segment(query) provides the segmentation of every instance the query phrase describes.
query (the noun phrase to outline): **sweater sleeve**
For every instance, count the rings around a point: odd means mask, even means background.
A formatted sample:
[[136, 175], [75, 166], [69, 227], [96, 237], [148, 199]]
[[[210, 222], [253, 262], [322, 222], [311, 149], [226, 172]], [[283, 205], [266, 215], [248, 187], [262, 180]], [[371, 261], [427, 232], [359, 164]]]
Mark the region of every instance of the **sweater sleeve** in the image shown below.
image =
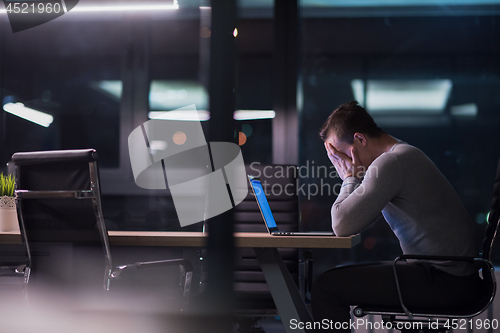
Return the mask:
[[359, 233], [378, 218], [383, 208], [400, 192], [402, 185], [402, 170], [395, 155], [388, 153], [384, 153], [375, 160], [367, 170], [362, 182], [358, 179], [354, 177], [349, 177], [344, 180], [339, 194], [331, 209], [332, 228], [337, 236], [347, 236]]

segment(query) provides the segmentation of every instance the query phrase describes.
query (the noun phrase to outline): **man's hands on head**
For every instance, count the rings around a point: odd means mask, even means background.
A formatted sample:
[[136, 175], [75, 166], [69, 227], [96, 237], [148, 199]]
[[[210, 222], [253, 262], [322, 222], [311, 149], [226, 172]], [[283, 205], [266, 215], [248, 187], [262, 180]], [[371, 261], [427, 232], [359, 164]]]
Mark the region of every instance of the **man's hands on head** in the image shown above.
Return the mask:
[[366, 169], [360, 164], [357, 150], [354, 146], [350, 147], [351, 157], [335, 149], [331, 143], [325, 142], [324, 144], [329, 158], [332, 163], [336, 169], [339, 176], [342, 180], [348, 177], [353, 176], [357, 178], [362, 178]]

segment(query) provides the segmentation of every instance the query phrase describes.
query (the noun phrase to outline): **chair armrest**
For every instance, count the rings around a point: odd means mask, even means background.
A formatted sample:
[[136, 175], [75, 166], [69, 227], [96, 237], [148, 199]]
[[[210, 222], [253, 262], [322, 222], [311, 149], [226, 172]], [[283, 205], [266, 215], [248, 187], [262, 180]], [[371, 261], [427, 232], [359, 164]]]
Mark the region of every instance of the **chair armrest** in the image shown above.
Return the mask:
[[402, 255], [398, 257], [397, 257], [395, 261], [410, 259], [421, 260], [445, 261], [456, 261], [473, 263], [479, 259], [481, 258], [469, 257], [445, 256], [420, 255]]
[[113, 272], [109, 275], [108, 282], [108, 289], [109, 287], [109, 280], [118, 278], [123, 271], [133, 268], [138, 269], [148, 268], [153, 267], [163, 267], [179, 265], [181, 269], [181, 279], [184, 278], [184, 284], [183, 299], [181, 311], [183, 311], [188, 304], [190, 295], [190, 291], [192, 279], [193, 271], [193, 265], [189, 260], [185, 259], [169, 259], [171, 260], [166, 260], [143, 262], [137, 262], [134, 264], [132, 264], [117, 266]]
[[16, 267], [14, 272], [17, 274], [22, 275], [26, 274], [25, 273], [25, 269], [26, 271], [27, 266], [26, 264], [22, 264]]
[[140, 269], [154, 267], [164, 267], [178, 265], [184, 268], [186, 272], [193, 272], [193, 266], [189, 260], [183, 259], [171, 259], [169, 260], [152, 261], [146, 262], [137, 262], [133, 264], [117, 266], [110, 276], [112, 278], [118, 278], [123, 271], [131, 268]]

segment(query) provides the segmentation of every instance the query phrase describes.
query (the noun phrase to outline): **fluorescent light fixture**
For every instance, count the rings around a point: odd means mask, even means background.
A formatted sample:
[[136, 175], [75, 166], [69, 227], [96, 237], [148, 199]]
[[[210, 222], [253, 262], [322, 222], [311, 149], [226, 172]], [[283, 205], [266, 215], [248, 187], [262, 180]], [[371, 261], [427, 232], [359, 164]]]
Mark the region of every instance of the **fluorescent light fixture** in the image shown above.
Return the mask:
[[122, 81], [120, 80], [101, 80], [103, 81], [91, 82], [90, 87], [95, 89], [106, 94], [111, 97], [117, 101], [120, 101], [122, 95], [123, 85]]
[[205, 110], [175, 110], [173, 111], [153, 111], [149, 112], [148, 117], [151, 119], [171, 120], [186, 121], [206, 121], [210, 119], [210, 112]]
[[233, 113], [233, 118], [236, 120], [248, 120], [267, 119], [271, 119], [275, 117], [275, 111], [271, 110], [238, 110]]
[[476, 117], [478, 112], [477, 104], [473, 103], [469, 103], [471, 104], [467, 104], [452, 106], [450, 108], [451, 114], [452, 116], [461, 117]]
[[435, 6], [437, 5], [442, 6], [457, 5], [455, 6], [464, 5], [488, 5], [499, 4], [499, 0], [423, 0], [338, 0], [334, 1], [328, 0], [303, 0], [303, 6], [332, 7], [380, 7], [389, 6], [393, 7], [400, 6]]
[[[151, 119], [171, 120], [194, 121], [206, 121], [210, 119], [210, 112], [206, 110], [175, 110], [173, 111], [153, 111], [149, 112], [148, 117]], [[233, 118], [236, 120], [248, 120], [267, 119], [271, 119], [275, 117], [275, 111], [271, 110], [238, 110], [233, 113]]]
[[445, 79], [439, 80], [368, 80], [366, 88], [366, 99], [365, 94], [364, 80], [352, 80], [351, 85], [355, 97], [371, 114], [439, 114], [443, 112], [445, 108], [452, 88], [452, 84], [451, 80]]
[[31, 108], [25, 107], [23, 103], [17, 102], [19, 103], [8, 103], [3, 106], [3, 109], [7, 112], [27, 120], [35, 123], [42, 126], [47, 127], [53, 122], [53, 116], [48, 114]]
[[[175, 0], [170, 4], [147, 4], [125, 5], [113, 5], [91, 6], [75, 6], [70, 12], [124, 12], [131, 11], [135, 12], [140, 11], [167, 11], [180, 9], [177, 0]], [[7, 14], [6, 9], [0, 9], [0, 14]]]
[[158, 140], [153, 140], [148, 144], [150, 144], [150, 148], [153, 152], [161, 150], [165, 150], [166, 149], [168, 145], [166, 141]]
[[208, 94], [203, 85], [198, 82], [194, 81], [159, 80], [152, 80], [150, 86], [149, 99], [149, 103], [151, 110], [175, 110], [192, 104], [196, 105], [196, 109], [206, 110], [208, 107]]
[[361, 105], [365, 105], [364, 98], [364, 81], [359, 79], [356, 79], [351, 81], [351, 87], [353, 91], [355, 98]]
[[72, 9], [71, 12], [109, 12], [132, 11], [160, 11], [177, 10], [179, 7], [177, 1], [178, 0], [174, 0], [172, 4], [147, 4], [139, 5], [141, 4], [133, 5], [114, 5], [92, 6], [77, 6]]

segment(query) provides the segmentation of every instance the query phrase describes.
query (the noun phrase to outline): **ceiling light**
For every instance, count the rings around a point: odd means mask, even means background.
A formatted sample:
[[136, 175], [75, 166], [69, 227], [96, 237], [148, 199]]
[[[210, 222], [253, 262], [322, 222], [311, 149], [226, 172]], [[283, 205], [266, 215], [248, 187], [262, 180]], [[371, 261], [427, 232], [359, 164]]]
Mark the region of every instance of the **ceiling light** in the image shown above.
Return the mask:
[[186, 121], [206, 121], [210, 119], [210, 112], [203, 110], [176, 110], [172, 111], [151, 111], [148, 115], [149, 119], [171, 120]]
[[444, 111], [452, 86], [451, 80], [445, 79], [439, 80], [368, 80], [365, 92], [365, 82], [362, 80], [352, 80], [351, 85], [355, 97], [371, 114], [406, 114], [410, 111], [415, 114], [439, 114]]
[[150, 109], [155, 111], [166, 110], [175, 110], [191, 104], [196, 105], [196, 109], [206, 110], [208, 107], [208, 94], [203, 85], [195, 81], [158, 80], [152, 80], [150, 85], [149, 98], [149, 103]]
[[474, 103], [469, 103], [471, 104], [467, 104], [452, 106], [450, 108], [451, 114], [452, 116], [461, 117], [473, 117], [477, 116], [478, 110], [477, 105]]
[[334, 1], [328, 0], [305, 0], [302, 6], [309, 7], [315, 6], [320, 7], [383, 7], [416, 6], [447, 6], [470, 5], [480, 5], [478, 4], [489, 5], [498, 4], [500, 0], [422, 0], [338, 0]]
[[118, 80], [101, 80], [103, 81], [92, 82], [90, 83], [90, 87], [99, 91], [118, 101], [121, 99], [123, 89], [123, 85], [122, 81]]
[[275, 111], [271, 110], [238, 110], [233, 113], [233, 118], [236, 120], [248, 120], [267, 119], [271, 119], [275, 117]]
[[125, 11], [152, 11], [175, 10], [180, 9], [178, 5], [177, 0], [174, 0], [172, 4], [150, 4], [138, 5], [140, 4], [134, 5], [113, 5], [91, 6], [77, 6], [70, 11], [72, 12], [102, 12]]
[[53, 116], [48, 114], [31, 108], [25, 107], [23, 103], [17, 102], [19, 103], [8, 103], [3, 106], [3, 109], [7, 112], [42, 126], [47, 127], [53, 122]]
[[166, 149], [168, 145], [166, 141], [158, 140], [153, 140], [149, 143], [150, 145], [150, 149], [153, 151], [165, 150]]

